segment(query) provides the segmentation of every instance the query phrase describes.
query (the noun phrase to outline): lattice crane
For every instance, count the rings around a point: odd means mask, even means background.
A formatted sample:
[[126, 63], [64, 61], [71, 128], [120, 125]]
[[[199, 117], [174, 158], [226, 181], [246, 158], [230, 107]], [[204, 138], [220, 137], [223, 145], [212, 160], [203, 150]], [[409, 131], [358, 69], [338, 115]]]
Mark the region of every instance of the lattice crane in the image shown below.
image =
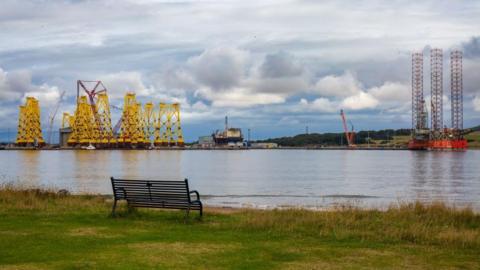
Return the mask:
[[52, 142], [53, 128], [53, 124], [57, 113], [60, 105], [66, 92], [67, 91], [63, 91], [60, 95], [59, 99], [52, 113], [49, 118], [49, 132], [48, 143], [51, 144]]
[[351, 131], [348, 130], [346, 117], [344, 112], [343, 109], [340, 112], [341, 118], [342, 116], [342, 121], [344, 130], [348, 145], [348, 147], [356, 147], [356, 145], [354, 143], [354, 136], [355, 136], [353, 124], [349, 121], [350, 124], [352, 128], [351, 127]]

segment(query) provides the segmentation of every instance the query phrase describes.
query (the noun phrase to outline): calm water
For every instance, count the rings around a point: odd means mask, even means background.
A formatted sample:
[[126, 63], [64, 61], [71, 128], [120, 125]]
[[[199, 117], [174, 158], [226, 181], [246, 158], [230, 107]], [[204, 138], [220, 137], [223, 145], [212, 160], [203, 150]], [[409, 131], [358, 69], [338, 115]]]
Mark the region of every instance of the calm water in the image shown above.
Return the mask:
[[110, 176], [138, 179], [179, 179], [188, 178], [192, 189], [197, 189], [202, 195], [206, 195], [204, 200], [208, 205], [271, 207], [278, 206], [326, 207], [340, 203], [353, 203], [366, 206], [383, 207], [395, 202], [417, 200], [426, 201], [441, 200], [458, 205], [471, 205], [476, 209], [480, 209], [480, 151], [452, 152], [372, 151], [314, 150], [260, 150], [238, 151], [106, 151], [0, 151], [0, 183], [11, 183], [30, 186], [64, 188], [76, 193], [90, 193], [111, 194]]

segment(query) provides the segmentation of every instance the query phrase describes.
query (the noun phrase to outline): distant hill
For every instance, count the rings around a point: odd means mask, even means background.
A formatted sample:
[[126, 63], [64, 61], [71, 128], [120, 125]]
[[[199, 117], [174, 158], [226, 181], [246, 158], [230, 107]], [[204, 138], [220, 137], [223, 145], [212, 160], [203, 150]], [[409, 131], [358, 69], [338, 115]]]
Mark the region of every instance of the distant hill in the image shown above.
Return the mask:
[[[276, 143], [280, 146], [298, 147], [311, 146], [335, 146], [346, 145], [347, 143], [344, 132], [340, 133], [326, 133], [318, 134], [320, 133], [301, 134], [291, 137], [271, 138], [264, 140], [260, 140], [255, 142], [267, 142]], [[370, 137], [370, 143], [377, 144], [386, 144], [400, 139], [404, 142], [405, 136], [410, 136], [410, 129], [398, 129], [396, 130], [390, 129], [385, 130], [371, 131], [360, 131], [355, 133], [355, 144], [367, 144]]]

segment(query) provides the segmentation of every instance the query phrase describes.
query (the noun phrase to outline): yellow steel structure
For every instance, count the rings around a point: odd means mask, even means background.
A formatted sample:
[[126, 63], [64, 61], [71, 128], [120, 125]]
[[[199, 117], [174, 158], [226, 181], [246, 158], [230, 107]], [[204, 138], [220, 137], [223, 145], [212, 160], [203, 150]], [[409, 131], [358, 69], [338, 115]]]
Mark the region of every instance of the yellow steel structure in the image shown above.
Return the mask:
[[32, 97], [27, 97], [25, 105], [19, 107], [19, 120], [17, 133], [16, 144], [19, 146], [41, 146], [45, 144], [42, 134], [40, 119], [40, 109], [38, 100]]
[[122, 120], [118, 142], [126, 146], [142, 146], [145, 142], [145, 136], [142, 111], [141, 104], [136, 101], [135, 93], [126, 93], [124, 100], [124, 106], [122, 116]]
[[68, 140], [68, 144], [73, 146], [78, 145], [87, 145], [91, 144], [100, 147], [106, 147], [116, 143], [111, 123], [110, 107], [107, 94], [105, 93], [101, 93], [97, 95], [97, 102], [93, 105], [89, 103], [87, 96], [81, 96], [78, 98], [76, 111], [74, 115], [70, 115], [69, 113], [63, 113], [62, 128], [69, 127], [73, 130]]
[[98, 139], [96, 143], [101, 145], [106, 146], [110, 144], [116, 143], [116, 140], [114, 136], [111, 121], [110, 107], [108, 97], [105, 91], [97, 95], [97, 101], [95, 105], [95, 118], [97, 127], [100, 133]]
[[68, 112], [64, 112], [63, 114], [62, 123], [62, 128], [72, 128], [74, 124], [75, 119], [74, 115], [70, 115]]
[[155, 117], [155, 107], [153, 103], [152, 102], [148, 102], [144, 105], [143, 116], [143, 126], [146, 140], [146, 144], [147, 143], [151, 144], [154, 141], [155, 131], [156, 118]]
[[155, 145], [162, 146], [183, 146], [184, 144], [183, 136], [181, 127], [180, 116], [180, 104], [178, 103], [169, 104], [163, 103], [159, 103], [159, 113], [158, 118], [156, 124], [155, 133]]
[[112, 128], [109, 99], [105, 91], [96, 95], [96, 102], [89, 101], [87, 96], [80, 96], [78, 99], [75, 114], [63, 113], [62, 128], [70, 127], [72, 131], [67, 141], [69, 145], [87, 145], [91, 144], [97, 147], [114, 147], [117, 143], [121, 146], [126, 147], [143, 147], [152, 144], [159, 146], [183, 146], [184, 143], [180, 120], [180, 104], [176, 103], [172, 104], [162, 103], [157, 107], [151, 102], [146, 103], [143, 108], [141, 104], [137, 102], [135, 93], [130, 92], [125, 95], [123, 110], [119, 126], [121, 131], [116, 139]]
[[99, 128], [98, 127], [91, 107], [87, 100], [87, 96], [80, 96], [77, 102], [77, 106], [73, 123], [72, 129], [72, 133], [67, 141], [69, 145], [82, 145], [95, 144], [98, 140], [100, 136]]

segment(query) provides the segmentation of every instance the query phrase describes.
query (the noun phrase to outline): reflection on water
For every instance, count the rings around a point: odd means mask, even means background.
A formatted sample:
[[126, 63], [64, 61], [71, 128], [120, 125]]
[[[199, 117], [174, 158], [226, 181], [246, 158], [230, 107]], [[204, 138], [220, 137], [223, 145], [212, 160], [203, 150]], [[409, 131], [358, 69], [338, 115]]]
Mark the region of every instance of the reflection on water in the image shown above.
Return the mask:
[[11, 182], [20, 185], [65, 188], [76, 193], [92, 193], [111, 194], [109, 176], [137, 179], [178, 179], [189, 178], [191, 186], [203, 194], [207, 204], [234, 206], [270, 206], [295, 205], [307, 207], [323, 207], [338, 203], [351, 202], [368, 206], [383, 207], [394, 202], [417, 200], [428, 201], [441, 200], [460, 205], [470, 204], [480, 210], [480, 183], [478, 162], [480, 158], [480, 151], [471, 150], [464, 152], [428, 152], [394, 151], [286, 150], [212, 151], [124, 151], [120, 150], [90, 151], [0, 151], [0, 183]]

